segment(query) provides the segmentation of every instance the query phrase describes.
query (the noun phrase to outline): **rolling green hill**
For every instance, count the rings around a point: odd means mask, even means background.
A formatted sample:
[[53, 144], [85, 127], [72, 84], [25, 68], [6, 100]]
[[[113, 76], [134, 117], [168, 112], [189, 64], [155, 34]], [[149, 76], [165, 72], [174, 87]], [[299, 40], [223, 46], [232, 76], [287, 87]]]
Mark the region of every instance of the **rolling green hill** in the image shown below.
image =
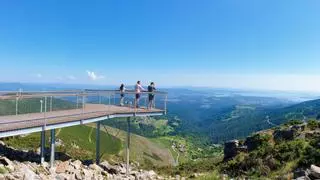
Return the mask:
[[285, 107], [269, 108], [261, 107], [253, 105], [238, 105], [227, 108], [220, 111], [217, 111], [202, 122], [203, 127], [209, 127], [206, 132], [210, 135], [212, 142], [220, 142], [231, 139], [244, 137], [248, 135], [253, 132], [273, 127], [273, 126], [285, 123], [291, 120], [301, 120], [320, 119], [320, 100], [312, 100]]
[[283, 108], [268, 112], [268, 114], [270, 117], [270, 121], [271, 121], [276, 124], [280, 124], [290, 120], [300, 120], [315, 119], [319, 119], [320, 117], [320, 98], [316, 100], [306, 101], [298, 104]]
[[[75, 159], [86, 160], [95, 158], [95, 143], [96, 135], [94, 127], [82, 126], [74, 126], [72, 127], [64, 128], [56, 130], [56, 139], [58, 139], [58, 143], [61, 139], [61, 146], [57, 146], [57, 151], [64, 152], [69, 156]], [[100, 151], [102, 154], [102, 158], [107, 159], [117, 157], [122, 148], [122, 142], [117, 138], [102, 131], [101, 136], [101, 147]], [[16, 148], [21, 149], [35, 150], [40, 147], [40, 133], [34, 133], [23, 137], [19, 136], [4, 139], [3, 141], [8, 145]], [[46, 146], [49, 147], [50, 139], [49, 141], [50, 133], [49, 130], [46, 134]]]

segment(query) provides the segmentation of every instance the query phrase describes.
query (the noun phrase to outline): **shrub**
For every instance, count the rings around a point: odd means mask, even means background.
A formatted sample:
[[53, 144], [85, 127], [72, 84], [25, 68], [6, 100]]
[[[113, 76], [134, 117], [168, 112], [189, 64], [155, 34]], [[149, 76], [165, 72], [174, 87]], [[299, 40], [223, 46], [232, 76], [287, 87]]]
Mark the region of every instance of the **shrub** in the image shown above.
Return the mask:
[[4, 167], [0, 167], [0, 174], [4, 174], [8, 172], [7, 171]]
[[256, 134], [252, 136], [247, 138], [245, 144], [246, 145], [247, 145], [249, 151], [251, 151], [259, 148], [264, 147], [270, 146], [270, 141], [272, 137], [271, 135], [267, 134]]
[[303, 157], [303, 155], [307, 146], [307, 142], [303, 140], [293, 140], [295, 141], [284, 142], [280, 144], [275, 146], [273, 155], [280, 161], [282, 162], [286, 162], [298, 159], [302, 157]]
[[294, 125], [299, 125], [305, 123], [301, 120], [291, 120], [286, 123], [284, 124], [287, 125], [291, 126]]
[[318, 128], [319, 122], [316, 120], [309, 120], [307, 126], [312, 130], [316, 130], [314, 129]]

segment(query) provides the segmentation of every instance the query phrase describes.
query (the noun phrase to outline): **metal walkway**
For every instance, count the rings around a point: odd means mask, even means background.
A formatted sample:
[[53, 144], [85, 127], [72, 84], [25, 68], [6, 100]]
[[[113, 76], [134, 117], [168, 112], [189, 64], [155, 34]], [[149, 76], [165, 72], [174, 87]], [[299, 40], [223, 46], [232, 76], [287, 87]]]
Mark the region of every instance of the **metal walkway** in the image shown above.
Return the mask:
[[48, 130], [76, 125], [91, 123], [112, 118], [119, 117], [149, 116], [156, 116], [163, 115], [164, 111], [159, 109], [155, 109], [139, 108], [134, 109], [129, 107], [123, 107], [114, 105], [94, 104], [85, 104], [84, 112], [82, 108], [80, 109], [62, 110], [57, 111], [47, 112], [45, 118], [43, 113], [35, 113], [16, 115], [0, 116], [0, 138], [11, 136], [26, 134], [35, 132], [39, 132], [43, 130]]
[[119, 91], [113, 90], [78, 90], [60, 91], [22, 92], [21, 90], [17, 92], [0, 92], [0, 138], [26, 134], [37, 132], [41, 132], [41, 163], [44, 163], [45, 137], [45, 130], [51, 130], [51, 166], [54, 167], [55, 151], [55, 129], [84, 124], [93, 123], [97, 123], [96, 134], [96, 163], [99, 164], [100, 159], [100, 130], [101, 122], [110, 118], [127, 117], [128, 128], [126, 152], [127, 166], [127, 172], [129, 175], [129, 158], [130, 136], [130, 117], [145, 116], [158, 116], [166, 114], [167, 93], [163, 92], [153, 92], [152, 94], [156, 99], [150, 102], [148, 99], [150, 93], [144, 92], [140, 93], [141, 98], [138, 102], [135, 98], [135, 92], [129, 91], [122, 93], [125, 98], [121, 98]]

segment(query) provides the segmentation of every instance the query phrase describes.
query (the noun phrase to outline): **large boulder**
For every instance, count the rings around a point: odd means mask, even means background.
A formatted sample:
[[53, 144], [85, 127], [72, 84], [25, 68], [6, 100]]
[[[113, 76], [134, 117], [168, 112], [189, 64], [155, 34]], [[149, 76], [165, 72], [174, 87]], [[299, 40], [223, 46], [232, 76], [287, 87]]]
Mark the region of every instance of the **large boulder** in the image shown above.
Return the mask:
[[233, 141], [229, 141], [224, 144], [224, 160], [227, 160], [231, 159], [237, 155], [238, 155], [238, 153], [239, 141], [237, 140], [231, 140]]
[[289, 140], [294, 140], [294, 139], [297, 135], [298, 134], [296, 130], [294, 129], [285, 129], [281, 130], [276, 130], [273, 134], [274, 138], [276, 141]]
[[252, 136], [247, 137], [244, 144], [247, 146], [248, 151], [252, 151], [258, 148], [259, 147], [266, 145], [268, 145], [271, 138], [271, 135], [264, 133], [259, 133], [257, 134], [256, 134]]
[[306, 127], [306, 124], [301, 124], [297, 125], [294, 125], [290, 128], [293, 130], [298, 131], [304, 131]]

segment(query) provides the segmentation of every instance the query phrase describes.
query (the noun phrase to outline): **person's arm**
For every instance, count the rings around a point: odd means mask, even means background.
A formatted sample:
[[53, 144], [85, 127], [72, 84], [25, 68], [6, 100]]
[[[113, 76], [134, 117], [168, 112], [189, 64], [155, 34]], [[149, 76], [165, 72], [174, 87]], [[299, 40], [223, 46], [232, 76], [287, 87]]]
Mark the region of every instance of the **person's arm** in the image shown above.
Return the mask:
[[140, 84], [139, 87], [141, 91], [146, 91]]

